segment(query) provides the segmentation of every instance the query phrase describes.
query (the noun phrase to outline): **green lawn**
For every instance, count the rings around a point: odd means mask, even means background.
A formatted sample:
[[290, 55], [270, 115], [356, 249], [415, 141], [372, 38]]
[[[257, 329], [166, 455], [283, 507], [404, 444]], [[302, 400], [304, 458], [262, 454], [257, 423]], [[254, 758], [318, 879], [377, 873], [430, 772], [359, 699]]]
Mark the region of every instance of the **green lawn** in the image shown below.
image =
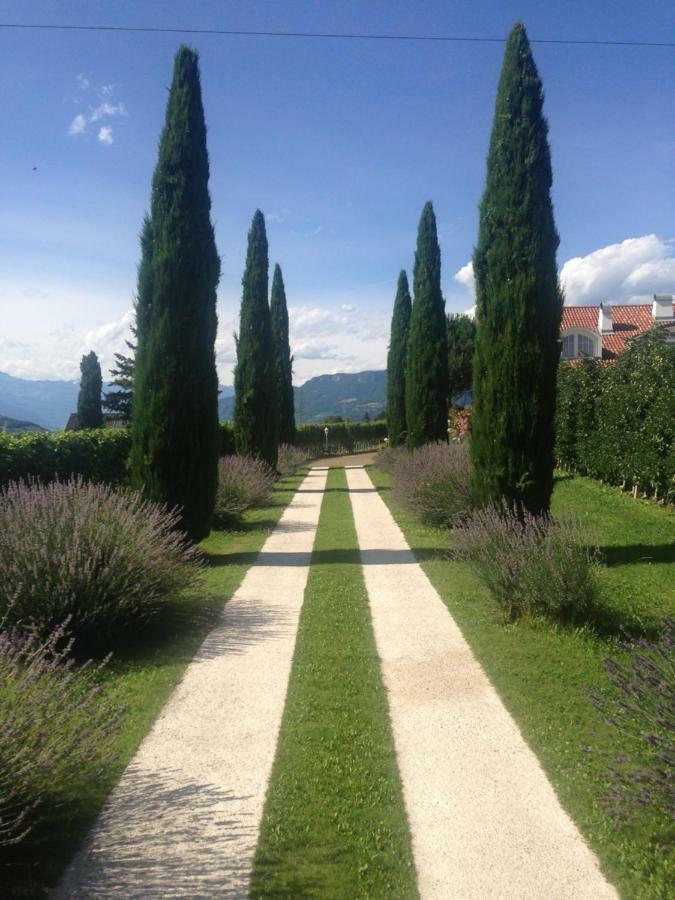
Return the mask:
[[267, 799], [254, 870], [251, 895], [255, 898], [377, 898], [399, 900], [418, 897], [409, 838], [384, 691], [377, 657], [344, 470], [333, 469], [329, 474], [300, 624], [281, 732]]
[[390, 478], [375, 468], [369, 471], [384, 500], [388, 503], [429, 578], [435, 586], [547, 772], [565, 808], [570, 812], [600, 857], [605, 871], [626, 898], [661, 898], [673, 896], [673, 832], [664, 819], [657, 816], [636, 826], [617, 828], [595, 802], [607, 787], [603, 757], [583, 751], [589, 744], [604, 750], [619, 750], [616, 733], [605, 729], [587, 696], [587, 690], [607, 684], [601, 658], [611, 651], [611, 634], [622, 620], [634, 630], [652, 630], [660, 614], [675, 612], [673, 561], [674, 512], [632, 498], [585, 478], [562, 478], [556, 484], [553, 507], [555, 514], [573, 509], [592, 525], [609, 564], [600, 576], [606, 616], [597, 629], [573, 629], [532, 621], [508, 625], [468, 568], [447, 558], [450, 534], [423, 526], [392, 505], [389, 494]]
[[102, 804], [165, 703], [203, 639], [212, 626], [219, 611], [240, 584], [246, 571], [293, 495], [302, 478], [298, 476], [284, 479], [276, 485], [270, 506], [247, 512], [238, 530], [212, 533], [201, 545], [216, 564], [208, 569], [205, 592], [172, 601], [143, 633], [123, 647], [118, 647], [106, 673], [105, 689], [118, 694], [128, 707], [128, 713], [116, 743], [117, 761], [96, 778], [91, 772], [77, 785], [54, 786], [59, 805], [46, 811], [44, 820], [23, 843], [12, 850], [3, 847], [3, 858], [7, 858], [7, 866], [0, 865], [0, 897], [17, 898], [43, 896], [45, 887], [53, 885], [86, 833]]

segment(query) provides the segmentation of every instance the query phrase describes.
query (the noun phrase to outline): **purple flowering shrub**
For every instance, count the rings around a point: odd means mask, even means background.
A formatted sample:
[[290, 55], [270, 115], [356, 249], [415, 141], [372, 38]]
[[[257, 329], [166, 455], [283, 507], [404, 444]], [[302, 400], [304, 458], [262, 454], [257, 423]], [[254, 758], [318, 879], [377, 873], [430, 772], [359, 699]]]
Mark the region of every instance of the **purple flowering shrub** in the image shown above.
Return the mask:
[[194, 584], [200, 575], [199, 553], [176, 528], [179, 516], [133, 492], [118, 492], [109, 486], [84, 482], [78, 478], [46, 484], [13, 482], [0, 492], [0, 617], [8, 625], [37, 628], [43, 636], [69, 618], [69, 630], [76, 636], [104, 636], [133, 622], [145, 622], [167, 597]]
[[425, 524], [442, 527], [450, 527], [453, 521], [471, 510], [471, 466], [468, 446], [464, 444], [449, 444], [445, 442], [429, 443], [415, 450], [402, 452], [396, 459], [392, 474], [394, 499]]
[[0, 630], [0, 846], [18, 843], [29, 833], [45, 802], [56, 802], [67, 798], [73, 784], [89, 771], [93, 771], [112, 758], [112, 743], [124, 713], [124, 708], [114, 696], [106, 696], [101, 689], [99, 674], [106, 661], [96, 666], [89, 663], [76, 667], [70, 657], [73, 639], [67, 639], [64, 627], [59, 627], [42, 639], [35, 632], [27, 635], [11, 630]]
[[220, 458], [218, 469], [219, 473], [215, 512], [217, 516], [225, 519], [239, 515], [249, 508], [263, 504], [271, 495], [276, 479], [275, 473], [267, 463], [259, 459], [237, 455], [230, 455]]
[[536, 517], [525, 512], [522, 518], [504, 508], [493, 505], [463, 516], [455, 521], [452, 543], [453, 557], [470, 565], [511, 621], [525, 615], [542, 615], [559, 620], [581, 620], [597, 601], [596, 570], [600, 563], [598, 550], [588, 546], [588, 538], [576, 517], [556, 519], [546, 516]]
[[401, 445], [395, 446], [386, 446], [378, 452], [375, 458], [374, 465], [382, 471], [388, 474], [392, 474], [397, 462], [402, 455], [407, 452], [405, 446]]
[[296, 474], [300, 469], [306, 465], [310, 457], [308, 450], [306, 449], [287, 444], [281, 444], [278, 449], [278, 454], [277, 469], [282, 476], [287, 476]]
[[644, 639], [635, 641], [623, 640], [618, 642], [619, 656], [604, 657], [603, 663], [609, 678], [610, 690], [590, 693], [591, 700], [606, 724], [620, 735], [621, 754], [608, 754], [608, 773], [611, 786], [602, 803], [617, 821], [633, 821], [642, 815], [663, 814], [673, 822], [675, 815], [675, 620], [665, 617], [661, 637], [655, 643]]

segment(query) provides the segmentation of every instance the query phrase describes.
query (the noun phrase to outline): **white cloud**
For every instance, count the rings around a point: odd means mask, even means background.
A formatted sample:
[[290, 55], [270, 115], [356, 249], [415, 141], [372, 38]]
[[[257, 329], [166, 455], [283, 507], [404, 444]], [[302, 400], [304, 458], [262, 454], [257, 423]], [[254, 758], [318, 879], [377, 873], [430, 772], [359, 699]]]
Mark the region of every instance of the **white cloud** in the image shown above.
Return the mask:
[[596, 304], [603, 300], [613, 303], [647, 302], [655, 292], [673, 292], [675, 288], [675, 256], [673, 242], [662, 240], [653, 233], [606, 246], [581, 257], [575, 257], [565, 262], [561, 270], [560, 276], [565, 292], [566, 305]]
[[475, 298], [475, 281], [473, 267], [473, 262], [470, 261], [459, 269], [453, 276], [453, 280], [466, 288], [469, 292], [472, 298]]
[[342, 304], [340, 308], [342, 310], [346, 312], [350, 312], [355, 311], [357, 307], [355, 305], [347, 304]]
[[105, 117], [124, 116], [128, 114], [124, 103], [120, 101], [116, 104], [112, 104], [106, 101], [104, 101], [90, 113], [90, 122], [95, 122]]
[[86, 91], [90, 86], [90, 81], [82, 72], [76, 76], [79, 86], [82, 91]]
[[111, 127], [105, 126], [100, 128], [98, 134], [97, 138], [99, 142], [109, 146], [113, 143], [113, 132]]
[[72, 136], [80, 134], [84, 132], [86, 127], [86, 120], [83, 114], [78, 114], [72, 121], [69, 127], [68, 133]]
[[281, 209], [282, 210], [269, 212], [265, 214], [266, 222], [270, 223], [283, 224], [288, 218], [290, 214], [290, 210], [285, 207]]

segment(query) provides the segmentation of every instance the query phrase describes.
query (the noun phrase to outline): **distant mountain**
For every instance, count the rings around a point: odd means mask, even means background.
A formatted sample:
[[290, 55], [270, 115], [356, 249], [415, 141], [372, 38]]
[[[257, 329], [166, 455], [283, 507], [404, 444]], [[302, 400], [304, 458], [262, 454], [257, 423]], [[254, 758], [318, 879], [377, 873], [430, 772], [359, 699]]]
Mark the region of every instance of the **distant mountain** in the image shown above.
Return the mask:
[[5, 432], [11, 434], [19, 434], [38, 431], [47, 431], [43, 427], [32, 422], [14, 419], [0, 414], [0, 432]]
[[[71, 413], [76, 411], [79, 386], [78, 381], [32, 380], [19, 378], [0, 372], [0, 408], [2, 416], [35, 424], [49, 430], [56, 430], [64, 428]], [[235, 394], [232, 386], [220, 386], [219, 407], [220, 419], [224, 418], [220, 406]], [[103, 390], [115, 389], [113, 385], [104, 385]]]
[[[367, 371], [353, 374], [344, 373], [318, 376], [309, 380], [301, 386], [294, 389], [296, 419], [298, 423], [323, 421], [329, 416], [340, 416], [346, 420], [360, 421], [366, 412], [373, 417], [382, 411], [386, 404], [386, 371]], [[227, 399], [220, 396], [219, 409], [221, 420], [232, 420], [234, 406], [234, 398], [231, 394]]]

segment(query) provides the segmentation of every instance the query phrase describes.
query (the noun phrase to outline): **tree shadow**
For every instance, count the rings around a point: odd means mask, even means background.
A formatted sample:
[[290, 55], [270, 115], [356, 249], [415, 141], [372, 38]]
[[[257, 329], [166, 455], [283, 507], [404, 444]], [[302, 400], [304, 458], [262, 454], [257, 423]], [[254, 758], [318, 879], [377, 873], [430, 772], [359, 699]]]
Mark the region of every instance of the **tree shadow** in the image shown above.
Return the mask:
[[675, 542], [667, 544], [656, 544], [652, 545], [642, 544], [615, 546], [603, 546], [599, 548], [603, 559], [608, 567], [613, 567], [625, 565], [657, 563], [675, 563]]
[[370, 565], [410, 565], [422, 561], [441, 558], [441, 551], [435, 548], [416, 547], [412, 551], [407, 549], [393, 550], [376, 548], [367, 550], [349, 549], [315, 550], [311, 553], [287, 551], [273, 552], [262, 551], [258, 552], [246, 552], [231, 554], [211, 554], [210, 565], [217, 567], [231, 565], [255, 565], [271, 567], [294, 566], [300, 567], [341, 564]]

